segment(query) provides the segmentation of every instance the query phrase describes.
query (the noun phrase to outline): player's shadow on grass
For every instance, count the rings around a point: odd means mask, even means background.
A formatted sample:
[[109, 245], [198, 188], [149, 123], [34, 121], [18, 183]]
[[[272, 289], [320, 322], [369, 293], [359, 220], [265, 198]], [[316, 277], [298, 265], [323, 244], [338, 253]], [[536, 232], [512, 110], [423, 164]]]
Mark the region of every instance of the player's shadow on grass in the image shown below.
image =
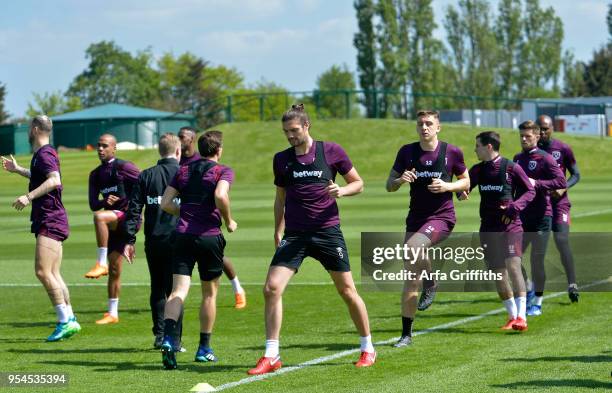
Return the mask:
[[549, 356], [529, 358], [508, 358], [500, 360], [502, 361], [514, 361], [527, 362], [550, 361], [569, 361], [585, 363], [605, 363], [612, 362], [612, 356], [604, 354], [610, 352], [608, 351], [601, 355], [585, 355], [563, 356]]
[[[56, 361], [42, 361], [37, 363], [44, 364], [52, 364], [62, 366], [73, 366], [86, 367], [89, 372], [113, 372], [122, 371], [133, 372], [134, 370], [147, 371], [164, 371], [160, 359], [159, 363], [146, 363], [124, 362], [119, 361], [115, 362], [85, 361], [58, 360]], [[183, 372], [212, 373], [221, 373], [231, 371], [238, 369], [242, 370], [246, 370], [253, 365], [236, 365], [215, 363], [213, 364], [206, 363], [200, 364], [193, 362], [192, 359], [183, 363], [179, 359], [178, 364], [178, 370]]]
[[[122, 314], [130, 314], [151, 313], [151, 309], [121, 309], [120, 312]], [[82, 310], [78, 310], [77, 315], [77, 316], [83, 314], [101, 314], [103, 311], [103, 307], [98, 308]]]
[[434, 300], [433, 306], [432, 307], [436, 305], [436, 304], [440, 305], [457, 304], [462, 304], [485, 303], [493, 303], [498, 304], [500, 300], [496, 297], [491, 296], [493, 297], [489, 298], [479, 299], [463, 299], [465, 300], [460, 299], [438, 300]]
[[[495, 331], [495, 327], [489, 328], [454, 328], [450, 327], [448, 328], [442, 328], [429, 331], [425, 328], [419, 330], [415, 330], [414, 333], [419, 335], [427, 333], [427, 334], [440, 333], [463, 334], [476, 334], [480, 335], [485, 334], [498, 334], [501, 332]], [[372, 333], [378, 334], [383, 333], [395, 333], [399, 336], [401, 329], [399, 328], [384, 329], [380, 329], [372, 328]], [[350, 333], [348, 330], [346, 333]], [[422, 331], [424, 333], [418, 333]]]
[[44, 338], [16, 338], [12, 339], [10, 338], [6, 339], [4, 338], [0, 338], [0, 344], [9, 343], [13, 344], [32, 343], [41, 343], [45, 341]]
[[[473, 313], [444, 313], [428, 312], [424, 312], [420, 311], [417, 315], [418, 320], [423, 318], [427, 319], [440, 318], [457, 318], [472, 317], [478, 315]], [[370, 320], [381, 319], [401, 319], [399, 312], [397, 313], [389, 314], [385, 315], [371, 314], [370, 316]]]
[[612, 383], [604, 382], [591, 379], [562, 379], [558, 380], [542, 380], [522, 381], [504, 384], [489, 385], [492, 387], [514, 389], [518, 389], [528, 387], [539, 387], [543, 388], [560, 387], [585, 388], [597, 389], [601, 388], [608, 389], [612, 388]]
[[55, 348], [43, 349], [33, 349], [29, 350], [13, 349], [9, 349], [8, 352], [16, 353], [31, 354], [66, 354], [70, 353], [75, 354], [82, 354], [105, 353], [133, 353], [150, 352], [149, 348], [123, 348], [125, 347], [117, 348], [61, 348], [53, 347]]
[[[322, 349], [332, 351], [341, 351], [354, 349], [359, 347], [355, 344], [343, 343], [310, 343], [308, 344], [295, 344], [283, 345], [283, 350], [290, 349]], [[254, 346], [250, 347], [243, 347], [240, 349], [249, 350], [261, 350], [261, 346]]]
[[47, 322], [7, 322], [5, 323], [0, 323], [0, 326], [4, 326], [16, 328], [22, 328], [41, 327], [52, 327], [55, 325], [54, 324]]
[[[437, 334], [441, 333], [445, 334], [449, 333], [454, 334], [479, 334], [477, 335], [488, 334], [498, 335], [505, 332], [500, 332], [497, 325], [491, 327], [475, 328], [477, 327], [460, 328], [456, 327], [442, 328], [433, 330], [426, 332], [429, 334]], [[428, 329], [422, 329], [426, 331]], [[509, 333], [514, 333], [513, 331]]]

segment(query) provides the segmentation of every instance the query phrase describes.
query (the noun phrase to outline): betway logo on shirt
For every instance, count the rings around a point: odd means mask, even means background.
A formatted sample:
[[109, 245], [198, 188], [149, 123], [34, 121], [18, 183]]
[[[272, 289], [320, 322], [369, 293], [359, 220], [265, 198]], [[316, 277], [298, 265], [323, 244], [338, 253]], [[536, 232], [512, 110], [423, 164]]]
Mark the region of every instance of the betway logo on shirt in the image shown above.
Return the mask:
[[415, 172], [417, 177], [440, 178], [442, 177], [442, 172], [421, 171], [420, 171], [417, 171]]
[[152, 196], [147, 196], [147, 204], [150, 205], [156, 205], [161, 204], [162, 197], [160, 196], [150, 197]]
[[493, 185], [487, 184], [489, 185], [482, 185], [481, 183], [480, 187], [480, 191], [493, 191], [502, 192], [503, 190], [503, 185]]
[[[150, 205], [159, 205], [161, 204], [162, 196], [147, 196], [147, 204]], [[174, 198], [173, 201], [175, 203], [179, 205], [180, 205], [180, 198]]]
[[116, 192], [118, 191], [118, 187], [116, 185], [114, 186], [105, 188], [101, 190], [102, 195], [103, 194], [107, 194], [111, 192]]
[[314, 177], [321, 178], [323, 171], [310, 171], [305, 170], [301, 171], [293, 171], [293, 177], [295, 178]]

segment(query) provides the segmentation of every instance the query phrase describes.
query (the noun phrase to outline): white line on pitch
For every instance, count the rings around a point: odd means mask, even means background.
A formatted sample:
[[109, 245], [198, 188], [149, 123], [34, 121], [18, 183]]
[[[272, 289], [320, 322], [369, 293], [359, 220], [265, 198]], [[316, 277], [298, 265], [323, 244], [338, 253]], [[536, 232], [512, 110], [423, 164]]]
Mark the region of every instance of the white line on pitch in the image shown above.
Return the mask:
[[581, 213], [573, 215], [570, 216], [573, 218], [577, 218], [593, 216], [604, 214], [612, 212], [612, 209], [604, 209], [602, 210], [594, 211]]
[[[299, 370], [306, 367], [330, 361], [360, 352], [359, 348], [340, 352], [330, 355], [310, 360], [299, 364], [295, 366], [282, 368], [276, 372], [267, 374], [244, 378], [240, 380], [223, 384], [215, 388], [216, 391], [226, 390], [238, 386], [278, 376], [287, 373]], [[505, 312], [506, 308], [498, 308], [475, 316], [464, 318], [451, 322], [439, 325], [426, 329], [415, 332], [413, 336], [423, 335], [429, 333], [483, 319], [489, 316]], [[580, 286], [584, 289], [606, 283], [612, 282], [612, 276], [607, 279]], [[395, 337], [375, 343], [377, 346], [390, 344], [397, 341], [400, 337]], [[566, 291], [553, 293], [543, 297], [546, 299], [557, 297], [566, 294]]]

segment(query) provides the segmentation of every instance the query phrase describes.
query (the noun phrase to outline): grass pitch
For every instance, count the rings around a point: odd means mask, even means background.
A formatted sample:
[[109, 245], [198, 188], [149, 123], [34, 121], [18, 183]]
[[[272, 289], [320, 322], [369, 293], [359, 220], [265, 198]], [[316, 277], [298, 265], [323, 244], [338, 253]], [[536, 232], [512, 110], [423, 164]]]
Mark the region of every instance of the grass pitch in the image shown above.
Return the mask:
[[[224, 277], [218, 300], [218, 317], [211, 343], [221, 362], [214, 364], [193, 363], [198, 337], [199, 286], [194, 285], [186, 304], [184, 339], [188, 352], [178, 356], [179, 370], [169, 372], [161, 369], [161, 355], [153, 350], [148, 295], [148, 274], [140, 236], [135, 265], [124, 265], [119, 325], [98, 326], [93, 323], [106, 309], [105, 280], [92, 282], [82, 277], [95, 259], [95, 242], [91, 214], [87, 205], [87, 174], [98, 163], [95, 153], [61, 153], [65, 203], [71, 226], [71, 235], [64, 245], [63, 275], [70, 287], [73, 303], [83, 331], [68, 341], [47, 344], [43, 340], [51, 332], [55, 317], [44, 290], [33, 274], [34, 237], [29, 232], [28, 212], [17, 213], [9, 207], [15, 197], [26, 191], [26, 180], [15, 175], [0, 173], [0, 295], [2, 299], [0, 317], [0, 372], [68, 372], [70, 383], [63, 391], [78, 392], [186, 392], [202, 381], [218, 387], [247, 378], [246, 372], [262, 354], [264, 339], [262, 286], [273, 251], [273, 196], [271, 161], [273, 154], [286, 146], [278, 123], [233, 123], [219, 127], [225, 132], [225, 154], [222, 161], [236, 169], [237, 178], [232, 190], [232, 208], [240, 230], [227, 236], [226, 254], [232, 259], [249, 297], [245, 310], [234, 310], [232, 290]], [[571, 305], [565, 294], [545, 300], [543, 316], [529, 319], [529, 331], [523, 334], [505, 333], [498, 330], [505, 319], [505, 312], [466, 320], [502, 307], [495, 293], [440, 293], [431, 309], [416, 315], [415, 330], [427, 332], [415, 337], [413, 347], [397, 350], [387, 345], [378, 345], [379, 360], [374, 367], [358, 371], [352, 364], [358, 354], [337, 358], [268, 379], [233, 387], [229, 391], [293, 391], [306, 392], [383, 391], [456, 392], [529, 390], [559, 392], [611, 390], [612, 334], [609, 329], [612, 294], [583, 291], [579, 304]], [[416, 140], [412, 124], [391, 119], [317, 122], [311, 133], [317, 138], [337, 141], [344, 146], [367, 184], [364, 194], [340, 201], [342, 224], [357, 282], [359, 271], [360, 232], [402, 231], [408, 202], [407, 189], [391, 194], [384, 192], [384, 182], [400, 145]], [[344, 305], [318, 262], [308, 259], [290, 285], [284, 297], [285, 314], [280, 347], [285, 368], [358, 347], [358, 338]], [[608, 157], [612, 151], [611, 141], [563, 136], [574, 148], [584, 178], [570, 193], [573, 204], [573, 231], [612, 232], [612, 176], [597, 157]], [[399, 293], [361, 292], [369, 311], [374, 342], [386, 341], [400, 334]], [[445, 126], [440, 138], [463, 147], [467, 165], [475, 163], [473, 148], [475, 130], [460, 126]], [[472, 231], [478, 228], [478, 197], [457, 205], [457, 231]], [[156, 151], [122, 152], [119, 157], [133, 161], [142, 169], [155, 164]], [[516, 132], [502, 131], [502, 153], [509, 158], [520, 149]], [[30, 157], [17, 157], [21, 165], [26, 165]], [[42, 389], [20, 388], [22, 392]], [[556, 255], [551, 241], [551, 255]]]

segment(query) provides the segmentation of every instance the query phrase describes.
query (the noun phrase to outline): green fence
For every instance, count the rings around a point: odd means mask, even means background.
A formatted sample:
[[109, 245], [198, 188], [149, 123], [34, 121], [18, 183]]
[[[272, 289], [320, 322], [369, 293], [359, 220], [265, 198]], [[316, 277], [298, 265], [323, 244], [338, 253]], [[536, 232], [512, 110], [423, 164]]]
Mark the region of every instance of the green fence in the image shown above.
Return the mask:
[[19, 123], [17, 124], [12, 124], [0, 126], [0, 154], [4, 155], [11, 154], [27, 154], [31, 151], [28, 139], [29, 124]]
[[406, 92], [397, 90], [340, 90], [330, 91], [315, 90], [309, 91], [237, 94], [230, 95], [224, 98], [224, 108], [215, 110], [216, 114], [223, 113], [221, 121], [229, 122], [244, 121], [259, 121], [278, 120], [290, 105], [297, 102], [303, 102], [311, 117], [318, 119], [346, 119], [358, 117], [377, 118], [396, 118], [411, 119], [420, 108], [441, 110], [447, 121], [459, 121], [477, 126], [484, 125], [502, 127], [513, 126], [517, 119], [525, 117], [520, 114], [528, 107], [530, 115], [547, 114], [553, 116], [576, 114], [604, 114], [611, 111], [612, 105], [579, 103], [556, 100], [526, 100], [515, 98], [472, 96], [435, 93]]

